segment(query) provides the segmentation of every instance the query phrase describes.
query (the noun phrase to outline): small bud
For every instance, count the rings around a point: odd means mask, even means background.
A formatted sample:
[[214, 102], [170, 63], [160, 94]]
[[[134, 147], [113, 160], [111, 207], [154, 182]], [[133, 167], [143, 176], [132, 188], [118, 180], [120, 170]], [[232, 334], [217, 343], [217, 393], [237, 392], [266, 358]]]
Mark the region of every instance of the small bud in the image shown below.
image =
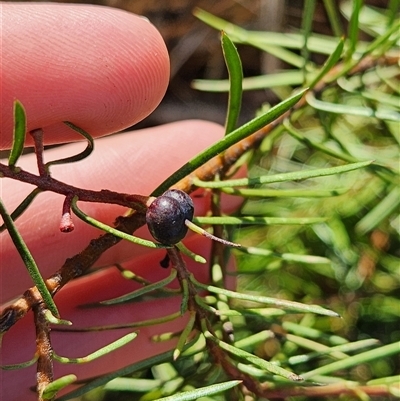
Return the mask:
[[61, 218], [60, 225], [60, 231], [64, 233], [68, 233], [73, 231], [74, 230], [74, 226], [70, 213], [64, 213]]

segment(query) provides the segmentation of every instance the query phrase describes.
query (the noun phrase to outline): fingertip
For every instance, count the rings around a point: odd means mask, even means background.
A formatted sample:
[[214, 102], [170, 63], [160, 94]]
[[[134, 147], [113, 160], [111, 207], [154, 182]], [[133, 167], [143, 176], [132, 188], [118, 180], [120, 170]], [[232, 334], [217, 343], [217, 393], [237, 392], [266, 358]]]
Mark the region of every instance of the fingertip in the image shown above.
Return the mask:
[[[12, 107], [14, 99], [20, 100], [26, 109], [29, 129], [44, 128], [46, 143], [58, 143], [77, 139], [77, 134], [63, 125], [61, 121], [70, 121], [96, 137], [125, 129], [149, 115], [160, 102], [167, 88], [169, 77], [169, 58], [164, 42], [155, 27], [143, 18], [121, 10], [98, 6], [54, 4], [3, 4], [2, 9], [2, 28], [1, 33], [3, 60], [2, 67], [1, 118], [1, 148], [10, 147], [12, 131]], [[31, 144], [29, 137], [26, 143]]]

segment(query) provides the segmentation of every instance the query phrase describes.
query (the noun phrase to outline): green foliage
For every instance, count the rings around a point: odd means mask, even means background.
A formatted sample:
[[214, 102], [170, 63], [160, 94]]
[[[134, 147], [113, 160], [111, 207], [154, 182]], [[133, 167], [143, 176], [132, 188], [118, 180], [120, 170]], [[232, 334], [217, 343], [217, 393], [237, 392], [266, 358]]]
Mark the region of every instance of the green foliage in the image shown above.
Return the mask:
[[[398, 84], [399, 66], [390, 62], [393, 47], [399, 42], [399, 23], [394, 0], [386, 10], [367, 8], [358, 0], [344, 2], [339, 10], [336, 1], [323, 1], [334, 36], [315, 35], [312, 31], [315, 0], [305, 1], [301, 32], [290, 34], [247, 31], [201, 10], [196, 10], [196, 16], [214, 28], [222, 31], [222, 46], [230, 80], [217, 82], [195, 81], [194, 86], [199, 90], [230, 91], [225, 137], [188, 162], [152, 192], [155, 197], [217, 155], [223, 154], [232, 146], [272, 123], [270, 133], [248, 159], [248, 177], [207, 182], [194, 178], [193, 185], [240, 197], [245, 201], [236, 216], [197, 216], [193, 222], [217, 227], [223, 225], [228, 235], [243, 246], [233, 252], [237, 262], [237, 292], [221, 287], [225, 273], [216, 258], [211, 257], [212, 284], [199, 283], [191, 274], [181, 277], [184, 270], [174, 269], [169, 277], [156, 283], [149, 283], [127, 271], [124, 276], [142, 283], [144, 288], [115, 299], [102, 301], [104, 305], [116, 304], [151, 295], [162, 298], [174, 290], [165, 288], [178, 274], [182, 299], [180, 311], [157, 319], [130, 324], [87, 328], [83, 331], [145, 326], [173, 320], [188, 311], [189, 318], [175, 349], [97, 378], [58, 400], [80, 397], [82, 401], [98, 399], [163, 400], [243, 400], [247, 391], [257, 394], [252, 399], [272, 398], [306, 400], [315, 397], [332, 401], [340, 395], [342, 400], [367, 399], [379, 387], [385, 396], [399, 396], [397, 355], [400, 351], [400, 331], [398, 327], [400, 246], [399, 133], [400, 113]], [[240, 60], [234, 43], [252, 46], [276, 56], [293, 69], [264, 76], [243, 78]], [[282, 101], [275, 106], [264, 105], [253, 120], [236, 129], [241, 103], [242, 90], [271, 89]], [[154, 248], [163, 246], [139, 239], [95, 220], [80, 210], [74, 197], [71, 208], [82, 220], [120, 238]], [[134, 339], [137, 334], [131, 334], [84, 358], [71, 359], [55, 356], [57, 360], [67, 363], [83, 363], [107, 353]], [[23, 149], [22, 128], [26, 117], [16, 117], [15, 141], [8, 165], [14, 166]], [[18, 237], [12, 222], [31, 203], [36, 191], [10, 217], [2, 206], [2, 215], [9, 233]], [[75, 378], [65, 377], [47, 386], [45, 396], [51, 397]], [[88, 139], [88, 148], [76, 157], [51, 163], [75, 161], [87, 156], [93, 149], [92, 138], [77, 127], [69, 125]], [[345, 39], [339, 11], [348, 16], [347, 35]], [[202, 262], [202, 258], [178, 244], [181, 251]], [[43, 298], [56, 316], [55, 306], [44, 291]], [[369, 42], [359, 40], [362, 31], [373, 37]], [[318, 66], [315, 54], [327, 56], [325, 62]], [[18, 246], [26, 256], [29, 252], [20, 239]], [[167, 332], [157, 340], [171, 338]]]

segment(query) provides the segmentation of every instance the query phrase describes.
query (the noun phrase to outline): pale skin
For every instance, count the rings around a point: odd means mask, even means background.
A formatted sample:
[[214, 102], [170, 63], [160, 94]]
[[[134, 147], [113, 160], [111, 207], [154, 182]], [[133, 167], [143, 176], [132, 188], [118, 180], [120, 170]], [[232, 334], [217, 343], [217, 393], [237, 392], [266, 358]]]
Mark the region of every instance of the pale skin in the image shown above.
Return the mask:
[[[111, 136], [105, 136], [133, 125], [152, 112], [161, 100], [168, 85], [169, 61], [164, 42], [155, 28], [143, 18], [114, 9], [88, 6], [2, 3], [0, 7], [2, 55], [1, 74], [1, 149], [9, 149], [12, 141], [12, 103], [17, 98], [25, 105], [29, 130], [43, 127], [45, 144], [73, 142], [80, 137], [60, 122], [68, 120], [81, 127], [96, 138], [94, 151], [89, 158], [77, 163], [53, 167], [51, 171], [55, 178], [78, 187], [99, 190], [104, 188], [119, 192], [147, 195], [170, 174], [193, 156], [223, 135], [222, 126], [200, 120], [179, 122], [153, 128]], [[179, 299], [108, 308], [79, 309], [75, 306], [117, 296], [133, 290], [137, 285], [122, 278], [114, 267], [73, 281], [55, 297], [62, 318], [71, 320], [76, 327], [132, 322], [162, 316], [179, 310]], [[44, 192], [16, 223], [45, 278], [61, 267], [65, 259], [81, 251], [92, 238], [97, 238], [100, 232], [75, 218], [75, 231], [69, 234], [61, 233], [59, 227], [63, 196]], [[172, 348], [173, 342], [153, 344], [149, 339], [152, 334], [179, 329], [185, 323], [183, 317], [169, 324], [140, 329], [139, 338], [118, 351], [95, 362], [79, 366], [55, 364], [55, 377], [74, 372], [81, 379], [105, 373]], [[157, 281], [171, 272], [158, 266], [165, 253], [123, 242], [105, 253], [96, 266], [103, 266], [118, 263], [151, 281]], [[31, 280], [7, 233], [1, 233], [1, 301], [7, 303], [31, 286]], [[70, 357], [84, 356], [134, 329], [99, 333], [79, 334], [52, 333], [53, 347], [58, 354]], [[31, 359], [35, 349], [34, 327], [31, 314], [14, 327], [3, 337], [1, 364], [15, 364]], [[28, 387], [35, 385], [35, 366], [19, 371], [0, 371], [1, 400], [36, 400], [36, 395]], [[1, 197], [10, 213], [33, 188], [23, 183], [1, 179]], [[124, 213], [124, 208], [110, 205], [81, 203], [85, 212], [110, 225], [118, 215]], [[77, 153], [86, 145], [81, 141], [44, 152], [46, 161]], [[192, 235], [187, 242], [189, 248], [207, 258], [210, 247], [210, 240]], [[38, 173], [34, 155], [22, 156], [18, 165], [30, 172]], [[207, 280], [207, 267], [188, 261], [189, 267], [201, 281]], [[201, 196], [194, 199], [196, 214], [203, 214], [208, 208], [207, 198]], [[143, 228], [134, 234], [149, 239], [148, 231]], [[33, 144], [28, 134], [27, 145]]]

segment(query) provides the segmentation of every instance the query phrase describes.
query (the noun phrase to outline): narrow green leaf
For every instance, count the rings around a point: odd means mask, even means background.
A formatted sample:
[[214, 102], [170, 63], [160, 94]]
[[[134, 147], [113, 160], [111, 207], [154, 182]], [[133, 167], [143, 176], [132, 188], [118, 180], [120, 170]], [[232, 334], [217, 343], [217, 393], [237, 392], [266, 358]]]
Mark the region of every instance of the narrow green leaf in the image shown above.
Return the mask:
[[301, 54], [303, 59], [303, 65], [302, 67], [304, 79], [304, 83], [306, 82], [307, 70], [307, 66], [309, 62], [310, 54], [308, 44], [308, 40], [312, 31], [313, 16], [314, 16], [316, 1], [314, 0], [305, 0], [303, 8], [302, 25], [303, 42], [303, 46], [301, 50]]
[[60, 319], [56, 317], [52, 314], [50, 310], [46, 310], [44, 314], [47, 321], [52, 324], [59, 325], [65, 325], [69, 326], [72, 325], [72, 322], [64, 319]]
[[324, 344], [322, 344], [316, 341], [305, 338], [303, 336], [299, 336], [287, 333], [285, 336], [286, 340], [291, 342], [297, 345], [302, 348], [319, 352], [321, 354], [329, 354], [332, 358], [337, 359], [344, 359], [348, 357], [348, 355], [341, 351], [334, 350], [330, 347]]
[[59, 331], [77, 333], [83, 333], [95, 331], [115, 330], [120, 329], [136, 329], [140, 327], [144, 327], [151, 326], [158, 324], [166, 323], [181, 317], [181, 312], [175, 312], [168, 315], [152, 319], [145, 320], [141, 320], [138, 322], [134, 322], [115, 324], [110, 324], [102, 326], [78, 327], [67, 328], [63, 329], [56, 327], [53, 328], [54, 331]]
[[101, 301], [100, 304], [107, 305], [120, 304], [141, 296], [145, 294], [156, 290], [160, 288], [164, 287], [175, 279], [177, 274], [176, 270], [172, 268], [170, 275], [164, 279], [157, 282], [144, 286], [144, 287], [119, 297], [104, 301]]
[[312, 305], [302, 304], [297, 302], [261, 296], [240, 293], [216, 287], [210, 285], [206, 285], [199, 282], [191, 275], [191, 279], [195, 285], [208, 291], [213, 293], [220, 294], [224, 295], [230, 298], [238, 300], [242, 300], [253, 301], [258, 303], [272, 305], [281, 307], [287, 309], [305, 313], [314, 313], [334, 317], [340, 317], [337, 313], [330, 310], [324, 308], [318, 305]]
[[312, 88], [333, 68], [340, 59], [343, 51], [345, 42], [345, 38], [343, 37], [342, 37], [339, 42], [333, 53], [330, 55], [323, 66], [317, 74], [312, 80], [308, 86]]
[[182, 296], [180, 308], [180, 313], [182, 317], [188, 309], [188, 304], [190, 296], [188, 281], [186, 278], [185, 278], [180, 281], [182, 292]]
[[[287, 33], [256, 31], [249, 31], [198, 8], [194, 12], [195, 16], [215, 29], [225, 31], [235, 43], [240, 43], [247, 44], [261, 48], [272, 43], [279, 43], [280, 47], [284, 47], [290, 49], [301, 49], [304, 44], [304, 39], [302, 33]], [[334, 50], [337, 45], [337, 38], [325, 35], [314, 34], [309, 37], [308, 44], [309, 50], [316, 53], [330, 55]], [[358, 46], [360, 52], [366, 48], [367, 43], [359, 41]], [[298, 61], [301, 63], [296, 67], [300, 68], [303, 64], [300, 55]]]
[[39, 270], [33, 257], [16, 227], [11, 217], [8, 213], [0, 197], [0, 214], [2, 217], [10, 237], [14, 244], [29, 273], [29, 274], [42, 297], [47, 307], [52, 313], [54, 316], [59, 317], [59, 313], [51, 295]]
[[[168, 381], [164, 381], [164, 383], [162, 387], [158, 393], [156, 393], [157, 397], [156, 399], [160, 399], [159, 397], [163, 395], [174, 394], [178, 393], [178, 392], [182, 387], [184, 384], [185, 380], [182, 376], [181, 378], [180, 376], [169, 379]], [[175, 374], [176, 376], [176, 372], [174, 368]], [[154, 368], [151, 370], [154, 371]]]
[[189, 320], [181, 334], [173, 354], [173, 359], [176, 360], [180, 355], [189, 336], [193, 329], [196, 318], [196, 313], [194, 312], [190, 312], [190, 315]]
[[335, 335], [325, 333], [320, 330], [310, 327], [309, 327], [289, 321], [283, 321], [282, 326], [285, 330], [289, 332], [294, 333], [300, 336], [320, 340], [318, 341], [323, 341], [333, 345], [340, 345], [349, 344], [348, 340], [342, 337]]
[[244, 225], [248, 224], [267, 225], [294, 225], [313, 224], [320, 223], [326, 221], [326, 218], [318, 217], [305, 217], [301, 218], [281, 217], [265, 217], [243, 216], [239, 217], [231, 216], [216, 217], [218, 216], [211, 217], [207, 217], [200, 216], [193, 218], [193, 222], [200, 224], [221, 225]]
[[386, 377], [369, 380], [366, 384], [367, 385], [391, 385], [391, 384], [398, 385], [399, 382], [400, 384], [400, 375], [396, 375], [394, 376]]
[[71, 332], [94, 332], [110, 330], [123, 329], [133, 329], [155, 325], [164, 323], [169, 322], [181, 317], [181, 312], [174, 312], [174, 313], [158, 318], [151, 319], [134, 322], [125, 323], [99, 326], [81, 327], [75, 327], [62, 329], [60, 328], [53, 328], [54, 331]]
[[320, 169], [308, 170], [286, 173], [270, 175], [265, 175], [249, 179], [248, 178], [210, 182], [204, 182], [197, 179], [193, 181], [194, 185], [201, 187], [212, 188], [219, 188], [241, 186], [249, 186], [262, 184], [304, 180], [304, 179], [320, 177], [338, 174], [362, 168], [370, 165], [374, 161], [362, 161], [364, 162], [351, 163], [346, 165]]
[[338, 151], [330, 148], [322, 143], [317, 142], [303, 135], [302, 132], [295, 128], [293, 126], [287, 118], [283, 124], [289, 134], [305, 145], [318, 150], [326, 154], [339, 159], [345, 161], [352, 163], [359, 161], [352, 156], [344, 152]]
[[152, 374], [154, 378], [159, 379], [165, 382], [175, 379], [177, 377], [178, 373], [176, 369], [171, 362], [161, 364], [157, 365], [152, 368]]
[[389, 193], [356, 224], [355, 230], [359, 235], [363, 235], [368, 232], [375, 228], [382, 222], [388, 218], [391, 214], [399, 210], [400, 204], [400, 187], [394, 187]]
[[240, 112], [242, 97], [242, 86], [243, 74], [241, 61], [239, 55], [235, 46], [225, 32], [222, 32], [221, 37], [221, 42], [223, 53], [229, 76], [229, 80], [230, 86], [229, 93], [228, 106], [225, 124], [225, 136], [235, 129]]
[[[269, 42], [278, 43], [282, 46], [287, 48], [299, 50], [303, 47], [304, 41], [302, 34], [291, 33], [265, 32], [256, 32], [246, 31], [249, 43], [260, 41], [261, 42]], [[337, 38], [331, 37], [331, 36], [312, 34], [308, 40], [308, 47], [311, 52], [329, 56], [333, 52], [337, 45]], [[359, 49], [366, 49], [367, 43], [365, 42], [359, 42]], [[241, 41], [237, 41], [236, 43], [241, 43]]]
[[299, 101], [307, 90], [308, 89], [303, 89], [272, 108], [262, 115], [255, 118], [234, 131], [190, 160], [173, 174], [153, 191], [152, 196], [158, 196], [174, 184], [189, 174], [215, 156], [224, 151], [236, 143], [252, 134], [266, 125], [272, 122], [291, 108]]
[[361, 349], [368, 348], [373, 346], [377, 346], [381, 343], [378, 339], [368, 338], [368, 339], [356, 341], [335, 346], [330, 348], [332, 350], [344, 352], [349, 353], [347, 352], [352, 352], [357, 351]]
[[266, 43], [255, 41], [253, 44], [253, 46], [260, 49], [273, 56], [294, 67], [300, 68], [304, 65], [302, 57], [298, 55], [294, 52], [288, 50], [282, 47], [283, 46], [271, 45], [270, 43]]
[[110, 226], [100, 222], [93, 218], [87, 215], [81, 210], [77, 206], [78, 197], [76, 196], [72, 199], [71, 207], [76, 216], [87, 223], [106, 232], [118, 237], [137, 244], [151, 248], [168, 248], [169, 246], [164, 245], [156, 243], [133, 236], [116, 229]]
[[241, 349], [248, 347], [253, 347], [258, 344], [263, 343], [267, 340], [273, 338], [275, 338], [275, 334], [273, 331], [269, 330], [263, 330], [255, 334], [249, 336], [237, 341], [235, 341], [234, 346]]
[[112, 392], [118, 392], [122, 391], [131, 392], [137, 392], [146, 393], [154, 390], [158, 388], [163, 384], [162, 380], [147, 379], [137, 378], [124, 377], [120, 377], [112, 380], [104, 386], [104, 390]]
[[331, 261], [327, 258], [318, 256], [287, 253], [277, 253], [267, 249], [252, 247], [242, 247], [238, 249], [239, 251], [250, 255], [267, 256], [273, 256], [283, 260], [300, 263], [311, 264], [331, 264]]
[[323, 1], [328, 18], [334, 34], [337, 38], [343, 36], [343, 29], [341, 21], [339, 12], [337, 8], [338, 3], [334, 0], [323, 0]]
[[[219, 311], [215, 308], [209, 305], [203, 301], [202, 297], [198, 296], [200, 295], [195, 295], [195, 299], [197, 304], [202, 308], [211, 313], [217, 315]], [[215, 299], [215, 303], [217, 302]]]
[[171, 396], [160, 398], [159, 397], [158, 401], [187, 401], [196, 400], [202, 397], [210, 396], [216, 394], [223, 392], [236, 386], [242, 382], [239, 380], [234, 380], [232, 381], [226, 382], [212, 385], [204, 387], [194, 390], [188, 391]]
[[55, 380], [51, 383], [47, 385], [42, 394], [42, 398], [45, 400], [49, 400], [54, 399], [57, 393], [58, 392], [69, 385], [73, 383], [77, 380], [77, 378], [74, 374], [70, 374], [65, 376], [64, 376]]
[[378, 108], [377, 110], [369, 107], [361, 107], [327, 102], [316, 99], [313, 93], [309, 92], [306, 96], [306, 100], [310, 106], [318, 110], [324, 111], [337, 114], [350, 115], [354, 115], [364, 117], [374, 117], [378, 119], [392, 121], [400, 122], [400, 113], [389, 109]]
[[395, 354], [400, 354], [400, 342], [396, 342], [391, 344], [382, 346], [378, 348], [353, 356], [349, 357], [348, 358], [325, 365], [303, 374], [304, 379], [310, 379], [315, 376], [320, 375], [325, 375], [330, 374], [336, 371], [350, 368], [361, 364], [369, 362], [376, 359], [382, 359], [388, 356]]
[[0, 369], [5, 370], [16, 370], [25, 368], [31, 366], [38, 361], [38, 356], [35, 355], [32, 359], [26, 362], [18, 363], [19, 364], [4, 365], [0, 365]]
[[398, 16], [398, 11], [400, 7], [400, 1], [398, 0], [389, 0], [389, 3], [387, 8], [388, 20], [388, 25], [391, 25]]
[[237, 243], [234, 243], [230, 241], [217, 237], [200, 227], [195, 224], [191, 221], [186, 220], [185, 224], [190, 230], [211, 240], [222, 243], [227, 246], [236, 247], [240, 247], [241, 245]]
[[282, 368], [276, 364], [269, 362], [241, 349], [234, 346], [228, 344], [214, 336], [209, 332], [203, 333], [207, 339], [210, 339], [219, 345], [221, 348], [235, 356], [243, 359], [252, 364], [265, 370], [269, 372], [283, 377], [289, 380], [294, 381], [301, 381], [304, 379], [302, 377], [294, 373]]
[[322, 189], [298, 189], [288, 190], [284, 189], [280, 190], [261, 188], [245, 188], [241, 189], [229, 188], [221, 188], [221, 191], [227, 194], [248, 198], [255, 197], [267, 198], [268, 197], [284, 198], [289, 197], [294, 197], [298, 198], [303, 197], [313, 198], [326, 197], [338, 196], [345, 193], [350, 189], [345, 189], [341, 188], [328, 190]]
[[[328, 354], [339, 359], [344, 359], [340, 354], [336, 354], [336, 352], [351, 352], [358, 351], [361, 349], [379, 345], [379, 340], [373, 339], [365, 339], [367, 340], [362, 340], [337, 346], [321, 348], [319, 343], [319, 348], [311, 348], [316, 351], [308, 354], [299, 355], [295, 355], [288, 358], [288, 363], [291, 365], [303, 363], [306, 363], [311, 360]], [[344, 358], [348, 358], [347, 354]], [[299, 337], [304, 338], [305, 337]]]
[[[286, 70], [280, 72], [264, 75], [244, 78], [242, 82], [242, 87], [243, 91], [273, 88], [281, 86], [300, 86], [303, 82], [303, 75], [301, 71], [297, 70]], [[191, 82], [191, 86], [196, 90], [212, 92], [228, 92], [230, 89], [230, 84], [229, 80], [206, 80], [198, 79]]]
[[182, 242], [179, 243], [175, 245], [175, 246], [185, 255], [189, 257], [195, 261], [199, 263], [203, 264], [207, 263], [207, 260], [203, 257], [200, 255], [196, 254], [188, 249]]
[[92, 152], [94, 148], [94, 140], [87, 132], [68, 121], [64, 121], [64, 125], [65, 124], [73, 130], [77, 132], [85, 138], [88, 142], [87, 147], [83, 151], [76, 155], [56, 160], [46, 163], [46, 168], [52, 165], [56, 165], [75, 162], [83, 159], [89, 156]]
[[13, 132], [13, 142], [9, 157], [8, 164], [12, 168], [17, 162], [23, 151], [25, 142], [26, 132], [27, 127], [25, 110], [22, 104], [17, 100], [15, 100], [13, 106], [14, 123]]
[[363, 4], [363, 0], [352, 0], [353, 7], [352, 12], [350, 19], [348, 30], [349, 47], [347, 53], [347, 58], [349, 61], [352, 57], [356, 49], [358, 41], [359, 27], [359, 23], [360, 11]]
[[74, 358], [69, 358], [60, 356], [56, 354], [53, 355], [54, 359], [61, 363], [66, 364], [74, 363], [75, 364], [81, 364], [90, 362], [98, 358], [108, 354], [113, 351], [127, 344], [136, 338], [138, 334], [136, 333], [130, 333], [113, 342], [84, 357]]

